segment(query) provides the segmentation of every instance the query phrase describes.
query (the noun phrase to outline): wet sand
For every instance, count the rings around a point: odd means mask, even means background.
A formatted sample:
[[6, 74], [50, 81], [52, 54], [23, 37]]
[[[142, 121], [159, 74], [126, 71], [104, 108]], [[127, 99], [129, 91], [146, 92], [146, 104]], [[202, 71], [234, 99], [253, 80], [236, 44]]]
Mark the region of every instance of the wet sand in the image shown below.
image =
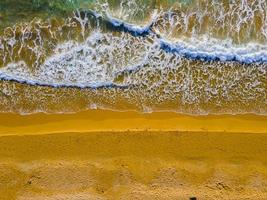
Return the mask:
[[41, 114], [22, 116], [11, 114], [0, 114], [0, 199], [41, 200], [51, 200], [124, 199], [165, 199], [189, 199], [193, 197], [200, 199], [267, 199], [267, 117], [250, 115], [238, 116], [206, 116], [200, 117], [186, 116], [170, 113], [139, 114], [132, 112], [120, 113], [116, 112], [95, 110], [71, 115], [53, 115]]
[[259, 133], [267, 133], [267, 116], [245, 115], [220, 115], [198, 116], [191, 116], [178, 114], [169, 112], [153, 113], [142, 114], [134, 112], [118, 112], [99, 110], [92, 110], [75, 114], [41, 114], [43, 113], [29, 115], [7, 114], [4, 113], [0, 114], [0, 132], [1, 136], [6, 135], [30, 135], [58, 133], [73, 132], [107, 132], [144, 131], [171, 131], [194, 132], [214, 132]]

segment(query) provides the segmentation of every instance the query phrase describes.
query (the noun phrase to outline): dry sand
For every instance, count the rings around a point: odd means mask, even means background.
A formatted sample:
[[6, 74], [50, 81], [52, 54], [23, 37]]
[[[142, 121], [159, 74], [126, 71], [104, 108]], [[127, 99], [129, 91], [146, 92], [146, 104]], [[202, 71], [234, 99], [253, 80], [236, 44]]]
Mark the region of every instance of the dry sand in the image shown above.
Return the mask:
[[200, 117], [186, 116], [170, 113], [139, 114], [132, 112], [120, 113], [116, 112], [95, 110], [77, 114], [67, 115], [51, 115], [41, 114], [22, 116], [11, 114], [0, 114], [0, 199], [37, 200], [110, 200], [114, 199], [171, 200], [188, 200], [192, 197], [205, 200], [238, 199], [267, 199], [267, 117], [250, 115], [236, 116], [212, 116]]

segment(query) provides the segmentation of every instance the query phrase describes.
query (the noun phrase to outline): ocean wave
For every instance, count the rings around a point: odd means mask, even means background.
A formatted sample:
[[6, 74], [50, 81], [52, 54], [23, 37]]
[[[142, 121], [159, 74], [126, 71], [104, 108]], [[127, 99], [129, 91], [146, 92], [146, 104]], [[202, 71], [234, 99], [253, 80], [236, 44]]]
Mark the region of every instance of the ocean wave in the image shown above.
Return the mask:
[[[165, 110], [171, 110], [176, 112], [196, 114], [211, 113], [266, 113], [267, 53], [267, 45], [265, 40], [255, 40], [251, 37], [245, 42], [236, 42], [230, 33], [225, 37], [219, 37], [211, 31], [204, 30], [200, 32], [199, 26], [194, 33], [188, 34], [190, 27], [201, 10], [193, 17], [182, 24], [182, 33], [175, 31], [178, 26], [176, 22], [187, 17], [179, 17], [180, 13], [191, 13], [190, 9], [179, 12], [155, 10], [148, 13], [149, 17], [145, 18], [142, 22], [133, 20], [129, 17], [119, 17], [124, 15], [127, 9], [122, 13], [98, 11], [93, 9], [83, 9], [74, 12], [67, 17], [53, 18], [47, 20], [35, 19], [28, 23], [17, 24], [0, 33], [0, 81], [0, 106], [3, 110], [21, 110], [30, 112], [36, 110], [62, 112], [74, 111], [87, 109], [91, 105], [118, 110], [154, 111]], [[234, 21], [230, 21], [229, 26], [233, 25]], [[241, 32], [247, 29], [243, 28]]]
[[[140, 26], [128, 23], [109, 16], [105, 18], [96, 12], [90, 11], [83, 11], [83, 16], [88, 15], [95, 17], [95, 20], [100, 20], [113, 30], [124, 34], [125, 39], [120, 35], [115, 37], [110, 33], [106, 33], [96, 28], [84, 42], [67, 41], [57, 46], [50, 57], [47, 57], [44, 62], [36, 69], [31, 71], [29, 66], [22, 60], [18, 62], [12, 62], [0, 69], [0, 80], [7, 80], [32, 85], [56, 87], [93, 88], [101, 88], [106, 87], [125, 88], [130, 85], [121, 85], [114, 82], [118, 74], [131, 73], [145, 66], [150, 64], [149, 56], [156, 54], [161, 51], [173, 54], [178, 60], [182, 58], [204, 62], [218, 62], [225, 63], [230, 62], [244, 64], [254, 64], [259, 65], [267, 63], [267, 46], [262, 44], [252, 43], [241, 45], [234, 45], [231, 40], [221, 40], [204, 36], [200, 37], [188, 38], [185, 37], [175, 41], [170, 41], [155, 33], [152, 29], [153, 24], [156, 17], [146, 26]], [[163, 59], [160, 63], [168, 62]], [[117, 51], [116, 56], [112, 53]], [[129, 53], [130, 58], [126, 58]]]
[[[111, 26], [111, 28], [117, 31], [123, 31], [131, 34], [135, 36], [143, 37], [149, 34], [156, 35], [160, 42], [161, 49], [162, 49], [168, 52], [175, 53], [190, 59], [206, 61], [237, 62], [248, 64], [255, 63], [267, 63], [267, 45], [254, 42], [241, 45], [234, 45], [230, 39], [224, 40], [210, 38], [205, 35], [199, 38], [195, 37], [180, 39], [177, 41], [172, 42], [165, 39], [159, 34], [155, 33], [152, 29], [154, 23], [156, 19], [157, 14], [154, 14], [153, 20], [147, 25], [142, 27], [137, 25], [131, 24], [109, 16], [105, 18], [106, 22]], [[94, 12], [88, 12], [92, 14], [99, 19], [100, 15]]]
[[127, 34], [126, 37], [123, 41], [121, 37], [114, 37], [110, 34], [105, 34], [95, 30], [84, 42], [80, 43], [74, 41], [70, 41], [57, 45], [52, 55], [46, 58], [46, 60], [36, 68], [32, 69], [22, 60], [10, 63], [4, 67], [0, 68], [0, 80], [11, 81], [29, 85], [46, 86], [58, 88], [62, 87], [69, 88], [79, 88], [84, 89], [89, 88], [93, 89], [102, 88], [121, 88], [121, 89], [129, 87], [131, 85], [123, 85], [114, 83], [117, 73], [124, 69], [126, 64], [134, 63], [133, 58], [128, 58], [123, 55], [126, 53], [136, 53], [137, 58], [142, 59], [141, 45], [135, 44], [136, 48], [127, 52], [127, 48], [132, 44], [134, 37], [127, 39]]
[[[112, 83], [102, 82], [104, 83], [93, 83], [89, 84], [75, 83], [61, 83], [51, 82], [47, 82], [43, 80], [40, 80], [32, 78], [29, 77], [30, 74], [23, 74], [17, 76], [8, 72], [6, 72], [3, 70], [1, 70], [0, 73], [0, 80], [3, 81], [9, 81], [18, 83], [23, 84], [25, 84], [33, 86], [50, 87], [55, 88], [59, 88], [88, 89], [95, 89], [108, 88], [112, 88], [125, 89], [129, 87], [129, 86], [124, 85], [120, 85]], [[22, 63], [16, 63], [16, 65], [20, 65]], [[26, 78], [22, 76], [26, 75]]]

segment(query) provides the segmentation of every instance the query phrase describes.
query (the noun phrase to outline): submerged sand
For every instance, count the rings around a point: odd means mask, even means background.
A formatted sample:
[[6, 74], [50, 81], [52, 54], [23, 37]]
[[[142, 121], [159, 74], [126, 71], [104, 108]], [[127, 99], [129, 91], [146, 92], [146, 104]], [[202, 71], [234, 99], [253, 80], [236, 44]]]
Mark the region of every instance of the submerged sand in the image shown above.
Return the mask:
[[163, 113], [141, 114], [130, 112], [120, 113], [116, 112], [95, 110], [71, 115], [55, 115], [39, 114], [23, 116], [12, 114], [0, 114], [0, 199], [39, 200], [47, 200], [128, 199], [160, 199], [164, 200], [189, 199], [193, 197], [200, 199], [267, 199], [267, 117], [250, 115], [236, 116], [205, 116], [201, 117], [187, 116], [170, 113]]

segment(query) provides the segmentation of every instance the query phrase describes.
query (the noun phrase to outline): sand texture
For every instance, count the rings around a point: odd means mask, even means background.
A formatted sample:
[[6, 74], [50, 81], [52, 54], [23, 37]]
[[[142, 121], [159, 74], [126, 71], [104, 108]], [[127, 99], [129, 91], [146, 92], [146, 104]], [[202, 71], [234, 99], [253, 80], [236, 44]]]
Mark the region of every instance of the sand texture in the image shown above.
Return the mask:
[[[266, 117], [250, 116], [190, 117], [164, 113], [151, 114], [121, 113], [116, 113], [104, 111], [94, 111], [71, 115], [51, 115], [39, 114], [32, 116], [21, 116], [10, 114], [1, 114], [0, 161], [0, 200], [97, 200], [130, 199], [155, 200], [187, 200], [194, 197], [201, 200], [242, 199], [267, 199], [267, 134]], [[170, 131], [163, 131], [164, 127]]]

